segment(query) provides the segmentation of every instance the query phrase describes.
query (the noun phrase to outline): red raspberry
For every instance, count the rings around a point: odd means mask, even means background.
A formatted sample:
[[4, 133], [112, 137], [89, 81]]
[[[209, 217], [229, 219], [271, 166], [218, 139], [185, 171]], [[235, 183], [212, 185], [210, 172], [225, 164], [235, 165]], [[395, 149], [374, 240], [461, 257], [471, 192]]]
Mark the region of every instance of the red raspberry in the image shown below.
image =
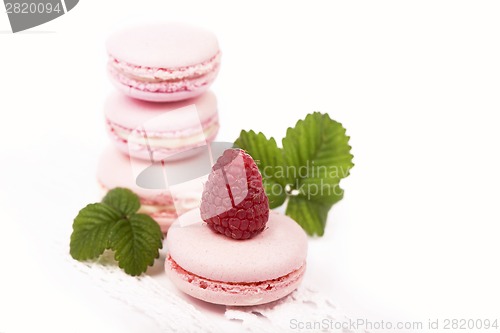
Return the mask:
[[248, 239], [264, 230], [269, 216], [269, 203], [263, 187], [262, 177], [254, 160], [245, 151], [238, 149], [227, 149], [213, 167], [203, 191], [200, 210], [202, 218], [212, 230], [234, 239]]

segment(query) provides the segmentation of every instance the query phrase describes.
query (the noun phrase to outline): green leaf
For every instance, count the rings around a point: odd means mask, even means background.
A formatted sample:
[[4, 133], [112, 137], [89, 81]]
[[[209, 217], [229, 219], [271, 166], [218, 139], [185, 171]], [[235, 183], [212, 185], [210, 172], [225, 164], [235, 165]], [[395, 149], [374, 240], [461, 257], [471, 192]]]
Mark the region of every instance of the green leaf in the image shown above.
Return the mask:
[[316, 234], [320, 236], [324, 234], [328, 213], [333, 204], [318, 202], [309, 200], [305, 197], [299, 196], [289, 198], [286, 211], [286, 215], [290, 216], [293, 219], [310, 235]]
[[288, 182], [291, 183], [292, 195], [288, 203], [286, 214], [295, 219], [304, 229], [310, 235], [316, 234], [323, 235], [328, 212], [335, 203], [342, 199], [343, 191], [339, 186], [340, 180], [348, 176], [353, 166], [349, 143], [349, 138], [341, 124], [331, 119], [328, 114], [323, 114], [317, 112], [308, 115], [304, 120], [299, 120], [294, 128], [289, 128], [283, 142], [284, 157], [288, 172]]
[[[289, 197], [286, 213], [298, 222], [308, 234], [312, 235], [316, 234], [323, 235], [326, 223], [328, 212], [334, 204], [343, 198], [343, 191], [339, 185], [341, 180], [349, 175], [350, 169], [354, 166], [352, 162], [353, 156], [350, 152], [349, 138], [344, 127], [339, 123], [331, 119], [329, 115], [315, 112], [306, 116], [305, 120], [299, 120], [293, 128], [288, 128], [286, 136], [282, 141], [283, 149], [278, 148], [276, 142], [273, 138], [268, 139], [261, 133], [242, 131], [235, 143], [236, 146], [246, 150], [256, 161], [263, 176], [264, 186], [270, 200], [270, 207], [274, 208], [283, 204]], [[278, 196], [272, 189], [274, 189], [282, 189]], [[268, 171], [272, 171], [271, 178]]]
[[[295, 196], [290, 197], [287, 205], [286, 214], [296, 221], [311, 236], [316, 234], [320, 236], [324, 234], [328, 213], [332, 206], [343, 198], [344, 191], [340, 187], [338, 183], [334, 184], [327, 184], [321, 179], [321, 184], [313, 183], [316, 179], [309, 179], [306, 183], [302, 183], [302, 187], [299, 189], [299, 193]], [[324, 193], [317, 193], [311, 190], [323, 187], [320, 191]], [[327, 191], [330, 191], [327, 196]]]
[[106, 195], [101, 202], [114, 208], [124, 215], [124, 216], [128, 216], [138, 211], [140, 207], [140, 202], [138, 196], [128, 189], [124, 188], [114, 188], [106, 194]]
[[339, 201], [343, 198], [344, 191], [341, 189], [337, 180], [329, 178], [319, 179], [321, 178], [309, 178], [301, 181], [299, 187], [297, 188], [299, 192], [297, 196], [299, 196], [307, 200], [333, 204]]
[[103, 253], [105, 249], [109, 248], [109, 238], [113, 225], [120, 217], [120, 213], [112, 207], [98, 203], [88, 205], [82, 209], [74, 220], [70, 244], [70, 253], [73, 258], [77, 260], [83, 260], [94, 259]]
[[107, 249], [115, 250], [115, 258], [118, 262], [120, 268], [130, 275], [139, 275], [147, 270], [147, 267], [154, 263], [154, 259], [159, 257], [159, 251], [162, 247], [163, 234], [159, 226], [150, 216], [136, 213], [140, 207], [139, 199], [132, 191], [122, 188], [117, 188], [108, 192], [101, 203], [91, 204], [80, 211], [73, 224], [73, 232], [71, 236], [70, 253], [75, 260], [97, 259]]
[[316, 178], [320, 179], [331, 178], [338, 181], [348, 176], [351, 168], [355, 165], [352, 162], [353, 155], [350, 153], [349, 138], [346, 134], [346, 131], [341, 124], [331, 119], [328, 114], [323, 114], [316, 112], [306, 116], [305, 120], [299, 120], [294, 128], [288, 128], [286, 135], [282, 142], [286, 165], [297, 168], [296, 176], [301, 180], [309, 178]]
[[264, 188], [269, 200], [270, 208], [275, 208], [282, 205], [286, 199], [285, 187], [286, 183], [283, 154], [280, 148], [278, 148], [274, 138], [267, 139], [264, 134], [259, 132], [258, 134], [252, 131], [241, 131], [239, 138], [235, 142], [235, 146], [248, 152], [256, 162], [262, 175]]
[[135, 276], [139, 275], [147, 270], [147, 267], [153, 265], [155, 259], [159, 257], [159, 251], [162, 247], [162, 243], [163, 235], [159, 226], [150, 216], [143, 214], [135, 214], [126, 219], [120, 219], [113, 227], [110, 239], [111, 249], [115, 251], [115, 258], [118, 262], [120, 268], [124, 269], [126, 273]]

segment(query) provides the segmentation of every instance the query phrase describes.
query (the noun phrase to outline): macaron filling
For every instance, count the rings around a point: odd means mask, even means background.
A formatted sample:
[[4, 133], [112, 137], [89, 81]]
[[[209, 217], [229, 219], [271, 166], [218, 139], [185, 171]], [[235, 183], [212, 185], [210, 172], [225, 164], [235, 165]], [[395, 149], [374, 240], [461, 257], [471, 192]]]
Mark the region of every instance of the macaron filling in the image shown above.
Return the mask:
[[108, 66], [109, 74], [116, 80], [122, 84], [141, 91], [164, 93], [170, 93], [195, 90], [211, 83], [215, 78], [219, 69], [220, 61], [220, 51], [214, 56], [208, 60], [199, 64], [184, 67], [172, 68], [159, 68], [134, 65], [120, 60], [110, 55]]
[[168, 270], [176, 272], [181, 279], [193, 285], [202, 289], [229, 294], [236, 294], [255, 295], [276, 290], [279, 290], [298, 283], [302, 278], [304, 274], [306, 265], [305, 262], [297, 269], [284, 276], [271, 280], [252, 282], [227, 282], [208, 279], [187, 271], [177, 264], [169, 254], [165, 262]]
[[147, 132], [147, 143], [144, 134], [134, 129], [124, 127], [107, 119], [106, 124], [107, 129], [114, 140], [130, 145], [137, 150], [150, 149], [153, 151], [161, 151], [167, 153], [173, 153], [181, 150], [185, 150], [203, 145], [207, 141], [211, 141], [217, 134], [219, 127], [218, 116], [214, 115], [202, 123], [203, 133], [196, 129], [186, 129], [178, 131], [164, 132]]
[[200, 201], [194, 197], [192, 198], [184, 198], [177, 200], [176, 204], [172, 201], [166, 203], [158, 203], [145, 201], [141, 201], [141, 207], [139, 211], [141, 213], [147, 214], [156, 219], [172, 219], [172, 222], [180, 215], [198, 206]]
[[176, 207], [172, 204], [174, 203], [166, 204], [146, 204], [141, 202], [141, 206], [139, 212], [139, 213], [143, 213], [149, 215], [154, 218], [173, 218], [173, 219], [177, 218]]
[[[179, 198], [174, 205], [173, 197], [169, 194], [165, 194], [157, 197], [156, 199], [151, 199], [140, 197], [141, 206], [138, 212], [139, 213], [147, 214], [157, 221], [163, 232], [167, 231], [170, 224], [178, 218], [178, 216], [198, 206], [199, 204], [199, 200], [196, 196]], [[99, 182], [101, 196], [104, 197], [109, 190], [103, 184]]]
[[188, 66], [173, 68], [164, 68], [144, 66], [135, 65], [118, 59], [110, 55], [108, 65], [126, 76], [135, 78], [139, 80], [152, 82], [171, 81], [177, 81], [183, 79], [190, 79], [200, 77], [215, 71], [217, 70], [220, 64], [221, 53], [219, 51], [217, 54], [208, 60], [199, 64]]
[[[140, 198], [141, 207], [140, 208], [139, 213], [147, 214], [153, 217], [168, 217], [177, 218], [176, 207], [172, 198], [170, 195], [161, 195], [156, 199]], [[103, 198], [106, 194], [110, 190], [99, 181], [100, 192]], [[182, 213], [192, 208], [193, 204], [189, 204], [184, 207], [185, 209]], [[193, 199], [192, 201], [198, 202], [198, 200]], [[185, 201], [187, 202], [189, 200], [182, 200]]]

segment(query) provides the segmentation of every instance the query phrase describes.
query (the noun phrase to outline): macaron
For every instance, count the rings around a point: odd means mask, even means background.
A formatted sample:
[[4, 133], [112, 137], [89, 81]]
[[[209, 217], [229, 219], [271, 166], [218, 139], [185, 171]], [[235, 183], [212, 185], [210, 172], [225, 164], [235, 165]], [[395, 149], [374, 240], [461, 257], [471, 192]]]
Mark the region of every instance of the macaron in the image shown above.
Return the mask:
[[277, 212], [270, 212], [266, 228], [259, 234], [247, 240], [235, 240], [213, 231], [202, 221], [198, 208], [186, 213], [171, 226], [165, 240], [165, 246], [168, 251], [165, 267], [167, 275], [176, 287], [190, 296], [212, 303], [226, 305], [243, 306], [263, 304], [277, 300], [289, 294], [297, 288], [303, 278], [306, 266], [307, 238], [300, 226], [290, 218]]
[[203, 146], [213, 141], [219, 129], [219, 122], [216, 96], [209, 90], [200, 96], [186, 100], [168, 103], [152, 103], [130, 98], [118, 92], [114, 92], [109, 95], [104, 106], [104, 110], [107, 131], [113, 142], [119, 150], [133, 157], [153, 161], [158, 161], [168, 157], [175, 158], [183, 157], [181, 152], [193, 151], [197, 147]]
[[[164, 166], [136, 159], [132, 159], [112, 146], [108, 146], [102, 153], [98, 162], [97, 177], [103, 196], [110, 190], [117, 187], [122, 187], [130, 189], [139, 196], [141, 207], [139, 212], [150, 215], [160, 226], [162, 231], [166, 232], [171, 224], [180, 215], [200, 205], [203, 182], [206, 178], [202, 176], [190, 178], [193, 179], [170, 187], [163, 176], [165, 172], [160, 169]], [[174, 172], [185, 167], [186, 161], [169, 162], [168, 168], [173, 168]], [[191, 161], [197, 164], [201, 161]]]
[[219, 70], [221, 54], [216, 36], [212, 33], [201, 28], [179, 23], [164, 23], [130, 27], [119, 31], [110, 36], [105, 44], [109, 55], [108, 70], [111, 81], [123, 92], [132, 97], [144, 100], [159, 102], [176, 101], [197, 96], [207, 90], [217, 76]]

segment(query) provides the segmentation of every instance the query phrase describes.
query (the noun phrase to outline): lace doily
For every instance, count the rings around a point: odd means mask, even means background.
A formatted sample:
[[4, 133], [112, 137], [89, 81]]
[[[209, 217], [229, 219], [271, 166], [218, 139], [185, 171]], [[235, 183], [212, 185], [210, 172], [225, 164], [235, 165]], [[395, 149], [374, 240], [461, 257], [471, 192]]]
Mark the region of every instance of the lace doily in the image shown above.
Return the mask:
[[[226, 332], [216, 321], [197, 309], [191, 304], [174, 294], [169, 288], [158, 281], [153, 277], [146, 274], [139, 277], [131, 277], [118, 268], [110, 253], [105, 253], [98, 262], [79, 262], [66, 255], [67, 262], [80, 272], [88, 276], [94, 284], [101, 288], [111, 297], [124, 303], [134, 310], [148, 317], [157, 324], [160, 331], [165, 332], [207, 333], [214, 332], [221, 333]], [[241, 322], [240, 331], [256, 333], [303, 332], [315, 332], [319, 330], [301, 329], [297, 323], [330, 321], [329, 322], [346, 322], [350, 320], [327, 297], [303, 283], [298, 289], [288, 296], [278, 301], [262, 305], [246, 307], [227, 307], [221, 321], [228, 320]], [[332, 332], [355, 333], [362, 331], [344, 329], [335, 329], [331, 327], [324, 331]], [[163, 265], [159, 259], [157, 265]]]
[[[247, 307], [226, 307], [225, 317], [229, 319], [238, 320], [242, 321], [242, 326], [247, 332], [264, 333], [299, 332], [316, 332], [320, 331], [329, 332], [356, 333], [366, 331], [353, 330], [346, 328], [336, 328], [335, 323], [349, 323], [349, 318], [342, 313], [327, 297], [322, 296], [320, 292], [302, 284], [298, 289], [288, 296], [282, 299], [272, 303], [257, 306]], [[311, 325], [309, 328], [307, 324]]]

